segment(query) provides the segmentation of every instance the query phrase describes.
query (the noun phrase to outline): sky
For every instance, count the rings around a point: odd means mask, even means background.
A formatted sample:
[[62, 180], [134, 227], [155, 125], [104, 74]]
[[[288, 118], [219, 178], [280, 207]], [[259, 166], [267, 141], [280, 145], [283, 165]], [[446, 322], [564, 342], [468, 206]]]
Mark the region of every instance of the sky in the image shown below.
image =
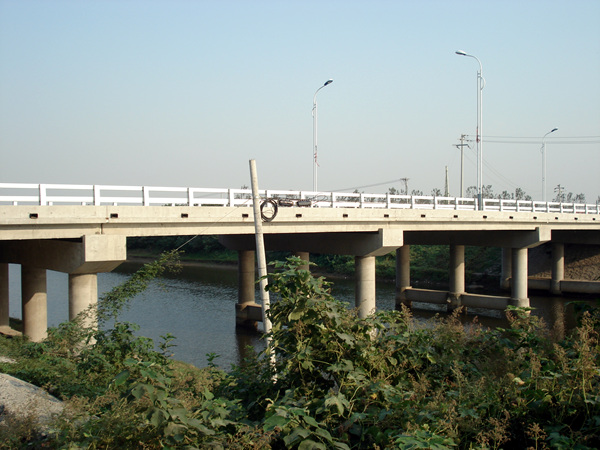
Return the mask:
[[482, 90], [483, 180], [496, 194], [521, 188], [535, 199], [542, 200], [542, 137], [554, 127], [559, 130], [546, 136], [546, 179], [548, 200], [558, 185], [567, 192], [583, 193], [591, 204], [600, 197], [600, 0], [407, 0], [403, 1], [377, 0], [144, 0], [0, 0], [0, 182], [234, 188], [250, 185], [249, 159], [256, 160], [260, 189], [313, 190], [313, 96], [328, 78], [335, 81], [318, 92], [318, 190], [327, 191], [387, 192], [390, 188], [416, 190], [429, 194], [435, 188], [444, 191], [447, 167], [450, 196], [460, 196], [461, 152], [456, 146], [462, 133], [468, 136], [464, 156], [464, 186], [476, 185], [477, 60], [455, 54], [460, 49], [480, 59], [486, 87]]

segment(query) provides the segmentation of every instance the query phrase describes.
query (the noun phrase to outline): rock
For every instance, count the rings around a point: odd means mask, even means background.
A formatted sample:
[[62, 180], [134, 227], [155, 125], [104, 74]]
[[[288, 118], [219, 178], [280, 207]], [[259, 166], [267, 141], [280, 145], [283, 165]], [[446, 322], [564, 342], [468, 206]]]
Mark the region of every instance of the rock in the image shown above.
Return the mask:
[[9, 413], [16, 417], [25, 418], [32, 418], [42, 426], [49, 424], [52, 420], [62, 412], [64, 408], [63, 402], [52, 396], [42, 389], [33, 385], [6, 374], [0, 372], [0, 425], [3, 416]]

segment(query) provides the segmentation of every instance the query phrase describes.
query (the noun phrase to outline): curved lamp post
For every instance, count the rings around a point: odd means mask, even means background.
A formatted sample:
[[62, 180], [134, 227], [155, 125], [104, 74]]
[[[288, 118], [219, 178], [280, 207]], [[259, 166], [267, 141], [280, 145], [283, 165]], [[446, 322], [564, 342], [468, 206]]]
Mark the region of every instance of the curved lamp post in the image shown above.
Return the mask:
[[542, 145], [541, 149], [542, 157], [542, 197], [544, 202], [548, 201], [547, 200], [546, 193], [547, 190], [546, 185], [546, 156], [545, 139], [547, 135], [554, 132], [558, 130], [558, 128], [554, 128], [545, 134], [542, 139]]
[[313, 191], [317, 193], [317, 169], [318, 165], [317, 158], [317, 100], [316, 102], [317, 93], [323, 88], [333, 82], [333, 79], [328, 79], [322, 86], [317, 89], [314, 95], [313, 100], [313, 106], [312, 110], [313, 120]]
[[483, 192], [482, 169], [483, 152], [482, 133], [482, 91], [485, 85], [485, 81], [482, 74], [482, 65], [480, 61], [476, 56], [468, 54], [465, 52], [460, 50], [455, 52], [458, 55], [474, 58], [479, 63], [479, 70], [477, 74], [477, 125], [476, 134], [477, 156], [478, 163], [477, 164], [477, 192], [479, 205], [479, 209], [483, 209]]

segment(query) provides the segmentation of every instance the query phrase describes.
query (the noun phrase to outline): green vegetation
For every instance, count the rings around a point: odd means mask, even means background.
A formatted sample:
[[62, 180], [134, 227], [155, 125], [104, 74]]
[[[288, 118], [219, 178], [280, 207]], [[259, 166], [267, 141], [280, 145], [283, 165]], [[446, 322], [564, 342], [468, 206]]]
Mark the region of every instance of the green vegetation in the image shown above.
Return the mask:
[[[53, 330], [46, 342], [33, 343], [18, 339], [0, 338], [0, 352], [19, 361], [15, 364], [0, 364], [1, 370], [47, 388], [72, 405], [46, 438], [32, 433], [31, 422], [21, 423], [9, 416], [10, 427], [0, 426], [0, 448], [118, 448], [357, 449], [532, 448], [583, 449], [600, 447], [600, 311], [594, 310], [581, 313], [579, 326], [563, 340], [555, 339], [538, 319], [523, 308], [509, 311], [510, 328], [489, 330], [475, 323], [463, 327], [457, 315], [418, 324], [407, 310], [382, 312], [364, 319], [357, 318], [354, 311], [331, 297], [327, 283], [298, 268], [301, 261], [295, 257], [276, 265], [268, 287], [279, 299], [269, 311], [273, 325], [270, 350], [275, 356], [273, 363], [266, 353], [253, 356], [227, 373], [212, 365], [200, 370], [171, 361], [168, 351], [174, 337], [166, 335], [156, 352], [148, 339], [134, 335], [135, 325], [118, 322], [118, 312], [126, 304], [125, 300], [172, 260], [171, 255], [159, 263], [150, 264], [125, 290], [119, 287], [108, 297], [110, 316], [117, 319], [113, 326], [103, 331], [83, 330], [73, 322]], [[81, 338], [95, 338], [82, 347]]]

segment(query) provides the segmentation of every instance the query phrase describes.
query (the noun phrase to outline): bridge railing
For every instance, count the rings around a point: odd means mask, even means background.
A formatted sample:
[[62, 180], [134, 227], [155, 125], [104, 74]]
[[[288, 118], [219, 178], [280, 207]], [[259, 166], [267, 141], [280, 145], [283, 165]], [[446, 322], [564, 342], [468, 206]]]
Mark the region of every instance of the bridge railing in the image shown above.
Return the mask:
[[[39, 184], [16, 183], [0, 183], [0, 205], [85, 205], [176, 206], [252, 206], [252, 193], [250, 189], [199, 188], [182, 187], [128, 186], [98, 185]], [[296, 205], [330, 208], [432, 209], [463, 210], [478, 210], [477, 199], [451, 197], [335, 192], [322, 192], [279, 190], [260, 190], [261, 198], [270, 198], [290, 201]], [[498, 199], [483, 199], [483, 209], [489, 211], [570, 213], [581, 214], [600, 214], [600, 206], [596, 204], [565, 203]]]

